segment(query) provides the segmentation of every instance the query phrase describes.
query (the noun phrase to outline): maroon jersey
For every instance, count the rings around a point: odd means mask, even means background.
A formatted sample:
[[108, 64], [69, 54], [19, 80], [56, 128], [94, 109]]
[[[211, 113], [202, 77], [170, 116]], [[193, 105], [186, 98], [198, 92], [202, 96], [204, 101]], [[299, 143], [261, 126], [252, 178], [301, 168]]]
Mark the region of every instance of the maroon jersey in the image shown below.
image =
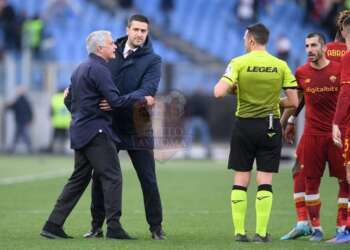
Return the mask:
[[346, 85], [350, 84], [350, 51], [348, 51], [341, 59], [341, 85]]
[[338, 125], [345, 124], [349, 129], [350, 123], [350, 70], [350, 52], [349, 50], [341, 59], [341, 88], [339, 96], [339, 98], [334, 119], [334, 123]]
[[325, 67], [321, 69], [316, 69], [311, 67], [310, 63], [307, 63], [296, 70], [296, 78], [300, 89], [304, 91], [305, 106], [306, 108], [304, 134], [307, 135], [322, 135], [332, 133], [332, 122], [336, 108], [338, 95], [340, 84], [340, 72], [341, 64], [330, 60], [330, 63]]
[[327, 59], [334, 61], [340, 62], [341, 61], [341, 57], [346, 53], [347, 48], [345, 43], [339, 42], [331, 42], [326, 44], [327, 48], [326, 55]]

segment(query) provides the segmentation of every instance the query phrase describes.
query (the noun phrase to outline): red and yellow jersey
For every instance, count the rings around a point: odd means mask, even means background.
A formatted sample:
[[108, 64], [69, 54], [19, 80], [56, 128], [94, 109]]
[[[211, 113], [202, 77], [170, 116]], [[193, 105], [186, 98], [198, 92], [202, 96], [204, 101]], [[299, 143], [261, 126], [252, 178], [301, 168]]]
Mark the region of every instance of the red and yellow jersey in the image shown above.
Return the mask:
[[330, 63], [325, 67], [321, 69], [312, 68], [309, 62], [300, 67], [296, 71], [296, 77], [299, 89], [303, 90], [306, 110], [305, 117], [305, 121], [304, 134], [319, 135], [328, 134], [332, 132], [332, 124], [334, 115], [336, 108], [338, 95], [340, 87], [340, 76], [341, 64], [330, 60]]
[[341, 88], [339, 96], [339, 98], [335, 115], [334, 119], [334, 123], [338, 125], [341, 124], [345, 124], [349, 129], [350, 125], [350, 51], [346, 52], [341, 59], [341, 81], [340, 79]]
[[348, 51], [341, 59], [341, 85], [348, 84], [350, 84], [350, 51]]
[[334, 61], [340, 62], [341, 61], [341, 57], [346, 53], [347, 48], [345, 43], [339, 42], [331, 42], [326, 44], [327, 48], [326, 55], [327, 59]]

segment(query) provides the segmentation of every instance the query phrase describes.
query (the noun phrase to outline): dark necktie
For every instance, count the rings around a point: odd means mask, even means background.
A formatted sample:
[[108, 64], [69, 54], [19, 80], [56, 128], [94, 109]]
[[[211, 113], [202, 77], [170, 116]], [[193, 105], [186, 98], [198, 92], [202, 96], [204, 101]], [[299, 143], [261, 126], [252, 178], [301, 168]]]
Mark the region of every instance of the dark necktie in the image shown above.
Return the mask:
[[126, 54], [126, 58], [130, 56], [130, 55], [134, 53], [134, 51], [130, 49], [129, 49]]

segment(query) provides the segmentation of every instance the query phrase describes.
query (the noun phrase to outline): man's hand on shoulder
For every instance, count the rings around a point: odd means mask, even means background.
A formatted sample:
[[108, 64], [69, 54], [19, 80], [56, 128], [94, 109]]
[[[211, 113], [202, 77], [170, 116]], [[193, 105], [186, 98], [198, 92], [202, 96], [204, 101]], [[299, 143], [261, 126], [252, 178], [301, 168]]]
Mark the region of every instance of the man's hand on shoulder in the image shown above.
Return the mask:
[[107, 100], [106, 99], [102, 99], [99, 103], [99, 106], [100, 110], [105, 111], [103, 112], [108, 112], [112, 110], [112, 109]]

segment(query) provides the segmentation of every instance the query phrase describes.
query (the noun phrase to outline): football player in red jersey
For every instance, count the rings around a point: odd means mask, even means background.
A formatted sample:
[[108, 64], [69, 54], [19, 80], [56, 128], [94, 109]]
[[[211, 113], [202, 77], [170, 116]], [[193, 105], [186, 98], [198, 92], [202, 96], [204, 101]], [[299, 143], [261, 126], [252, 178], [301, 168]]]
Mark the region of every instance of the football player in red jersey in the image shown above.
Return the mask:
[[[347, 17], [343, 23], [343, 27], [342, 34], [344, 37], [347, 48], [347, 52], [343, 56], [341, 59], [341, 88], [338, 101], [335, 115], [333, 123], [333, 139], [334, 143], [340, 147], [343, 147], [345, 160], [345, 164], [347, 180], [349, 184], [349, 191], [350, 189], [350, 151], [349, 147], [350, 137], [350, 128], [349, 124], [350, 120], [350, 58], [350, 17]], [[347, 218], [346, 227], [342, 234], [336, 236], [335, 243], [350, 243], [350, 192], [348, 192], [348, 197]], [[341, 131], [340, 126], [345, 122], [347, 126], [344, 138], [344, 143], [342, 143]]]
[[[333, 145], [332, 140], [332, 121], [335, 111], [339, 88], [340, 68], [340, 64], [329, 60], [325, 56], [326, 52], [325, 39], [323, 35], [319, 33], [311, 33], [306, 37], [305, 46], [309, 61], [297, 69], [296, 76], [300, 89], [304, 96], [306, 109], [304, 134], [302, 140], [303, 147], [299, 150], [298, 158], [304, 166], [300, 174], [305, 176], [305, 202], [312, 227], [312, 234], [310, 240], [315, 241], [323, 240], [323, 232], [320, 222], [320, 204], [321, 206], [319, 191], [320, 182], [325, 168], [326, 161], [329, 163], [330, 175], [341, 179], [345, 179], [345, 170], [343, 167], [342, 151]], [[294, 198], [301, 200], [303, 196]], [[304, 221], [305, 227], [308, 221]], [[343, 181], [338, 183], [344, 183]]]
[[[281, 240], [286, 240], [295, 239], [301, 236], [310, 234], [310, 229], [307, 222], [308, 218], [305, 202], [305, 188], [304, 175], [301, 169], [301, 165], [300, 161], [303, 144], [301, 139], [298, 145], [296, 153], [297, 157], [293, 167], [293, 180], [295, 209], [297, 216], [297, 225], [288, 233], [281, 238]], [[336, 36], [333, 42], [327, 43], [326, 57], [330, 60], [340, 62], [341, 56], [345, 53], [346, 49], [345, 41], [342, 34], [342, 25], [344, 21], [350, 14], [350, 9], [339, 12], [336, 20], [337, 28]], [[346, 222], [347, 212], [347, 190], [346, 183], [339, 183], [340, 186], [338, 196], [337, 232], [341, 233], [344, 229], [344, 225]], [[292, 143], [295, 136], [295, 121], [296, 117], [303, 108], [303, 103], [301, 103], [294, 115], [293, 115], [288, 119], [291, 113], [289, 112], [284, 112], [281, 120], [282, 124], [286, 125], [285, 130], [285, 138], [288, 143]]]
[[339, 62], [340, 62], [341, 58], [345, 53], [347, 49], [345, 42], [345, 40], [342, 34], [342, 25], [345, 19], [349, 16], [350, 16], [350, 10], [345, 10], [340, 12], [339, 13], [336, 20], [337, 30], [337, 32], [334, 41], [332, 42], [327, 43], [327, 50], [326, 55], [329, 60], [333, 60]]
[[[311, 227], [309, 226], [307, 209], [305, 203], [305, 178], [302, 169], [303, 138], [301, 138], [297, 146], [296, 153], [296, 159], [292, 169], [293, 181], [293, 197], [294, 201], [297, 220], [296, 226], [289, 232], [285, 235], [281, 237], [281, 240], [289, 240], [296, 239], [302, 236], [307, 236], [311, 234]], [[284, 138], [287, 143], [292, 144], [295, 138], [295, 119], [303, 108], [304, 106], [304, 100], [302, 95], [298, 96], [301, 101], [296, 111], [290, 110], [284, 110], [281, 120], [283, 127], [285, 126], [284, 134]], [[294, 115], [290, 116], [292, 112]]]

